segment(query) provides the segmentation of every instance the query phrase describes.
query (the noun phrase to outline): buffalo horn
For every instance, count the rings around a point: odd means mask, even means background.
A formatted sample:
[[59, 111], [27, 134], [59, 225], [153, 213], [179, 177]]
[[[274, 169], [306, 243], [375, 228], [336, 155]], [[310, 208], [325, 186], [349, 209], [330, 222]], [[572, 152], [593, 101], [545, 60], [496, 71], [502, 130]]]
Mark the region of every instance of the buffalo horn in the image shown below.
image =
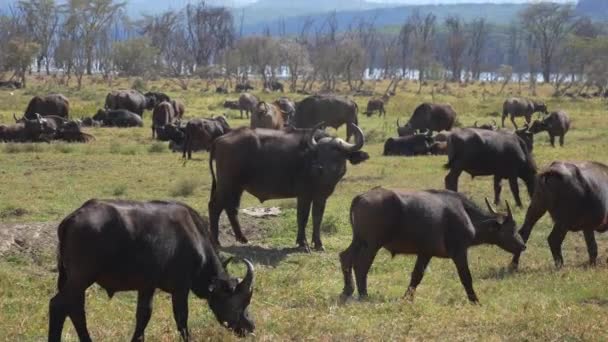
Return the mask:
[[239, 292], [244, 291], [244, 293], [250, 293], [253, 291], [254, 271], [254, 267], [252, 263], [247, 259], [242, 257], [241, 261], [245, 264], [247, 268], [247, 272], [245, 277], [239, 284], [237, 288], [238, 293]]
[[308, 144], [311, 149], [315, 149], [318, 143], [317, 142], [314, 137], [316, 131], [325, 125], [325, 123], [324, 122], [320, 122], [312, 128], [310, 132], [310, 136], [307, 140]]
[[399, 117], [397, 120], [397, 127], [400, 128], [401, 128], [400, 124], [399, 123]]
[[477, 125], [478, 121], [475, 121], [474, 126], [476, 128], [478, 128], [478, 123]]
[[17, 122], [19, 121], [17, 118], [15, 113], [13, 113], [13, 117], [16, 123]]
[[363, 147], [364, 143], [364, 135], [361, 129], [356, 125], [351, 123], [352, 124], [349, 124], [352, 129], [354, 129], [355, 135], [355, 144], [351, 144], [341, 139], [337, 139], [335, 140], [337, 144], [348, 152], [354, 152], [358, 151]]
[[485, 200], [486, 206], [487, 204], [488, 209], [492, 214], [496, 215], [498, 214], [496, 210], [494, 209], [490, 203], [488, 198], [486, 196]]

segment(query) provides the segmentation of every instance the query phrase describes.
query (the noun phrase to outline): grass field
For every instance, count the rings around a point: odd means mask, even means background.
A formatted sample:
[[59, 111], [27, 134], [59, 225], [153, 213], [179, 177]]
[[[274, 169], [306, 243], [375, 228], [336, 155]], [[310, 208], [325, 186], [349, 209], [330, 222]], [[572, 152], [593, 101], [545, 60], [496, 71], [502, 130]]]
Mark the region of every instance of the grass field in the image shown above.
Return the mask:
[[[431, 93], [429, 86], [416, 95], [417, 85], [410, 82], [389, 101], [387, 119], [359, 117], [368, 141], [364, 149], [372, 158], [359, 166], [351, 166], [329, 201], [321, 234], [327, 251], [309, 254], [295, 252], [296, 222], [295, 200], [268, 201], [264, 206], [280, 206], [284, 213], [276, 218], [244, 221], [250, 245], [237, 245], [225, 224], [221, 238], [226, 247], [223, 252], [247, 256], [253, 260], [257, 269], [254, 295], [250, 310], [258, 326], [253, 340], [478, 340], [489, 341], [512, 340], [608, 340], [607, 239], [599, 234], [600, 266], [586, 268], [587, 254], [582, 234], [569, 233], [564, 244], [565, 268], [555, 271], [546, 240], [552, 222], [545, 216], [535, 228], [517, 273], [506, 271], [511, 256], [495, 247], [480, 247], [470, 250], [470, 265], [481, 306], [469, 305], [451, 260], [433, 259], [412, 303], [402, 299], [416, 257], [400, 256], [392, 259], [386, 251], [380, 252], [369, 275], [370, 300], [340, 303], [342, 277], [337, 254], [351, 242], [348, 210], [352, 197], [375, 186], [421, 189], [443, 187], [445, 157], [381, 157], [384, 139], [394, 135], [397, 116], [406, 118], [422, 101], [450, 102], [458, 112], [458, 122], [465, 126], [496, 119], [506, 96], [518, 94], [516, 85], [497, 96], [498, 86], [471, 85], [465, 88], [451, 83], [446, 91]], [[210, 184], [207, 153], [197, 153], [195, 159], [184, 164], [180, 154], [171, 153], [165, 145], [151, 141], [150, 114], [146, 112], [144, 129], [87, 129], [97, 140], [88, 144], [0, 144], [0, 238], [12, 231], [19, 236], [6, 250], [1, 247], [11, 241], [0, 241], [0, 338], [9, 341], [34, 341], [46, 339], [48, 301], [56, 291], [55, 254], [55, 228], [59, 221], [89, 198], [168, 199], [184, 201], [206, 215]], [[551, 110], [562, 108], [569, 113], [574, 122], [564, 148], [551, 148], [544, 133], [536, 136], [534, 154], [540, 168], [555, 160], [595, 160], [608, 163], [608, 113], [605, 101], [549, 98], [550, 88], [542, 88], [538, 91]], [[96, 284], [87, 291], [87, 317], [92, 338], [101, 341], [120, 341], [130, 339], [134, 325], [136, 295], [120, 292], [111, 301]], [[63, 88], [41, 80], [31, 81], [28, 90], [0, 91], [0, 123], [11, 123], [13, 113], [22, 113], [32, 95], [60, 91], [70, 98], [72, 117], [91, 115], [102, 105], [109, 86], [88, 78], [82, 91]], [[150, 83], [148, 88], [163, 91], [187, 104], [186, 117], [205, 117], [226, 112], [220, 106], [225, 98], [237, 98], [236, 94], [220, 95], [200, 92], [203, 82], [193, 82], [186, 92], [165, 80]], [[237, 338], [216, 323], [205, 302], [191, 296], [189, 326], [194, 340], [229, 340]], [[145, 334], [150, 341], [178, 340], [168, 295], [159, 293], [155, 299], [153, 316]], [[473, 180], [463, 174], [459, 188], [481, 205], [485, 196], [492, 198], [491, 178], [484, 177]], [[521, 224], [529, 198], [522, 189], [523, 208], [515, 209], [516, 221]], [[248, 124], [234, 111], [227, 113], [232, 127]], [[78, 339], [69, 320], [63, 334], [67, 341]], [[257, 200], [246, 194], [241, 207], [258, 206]], [[113, 88], [128, 87], [133, 80], [120, 80]], [[506, 182], [502, 197], [513, 201]], [[278, 94], [258, 94], [265, 99], [274, 99]], [[355, 98], [362, 109], [368, 98]], [[244, 272], [234, 265], [232, 272]], [[336, 132], [344, 137], [344, 127]], [[312, 230], [309, 222], [308, 240]]]

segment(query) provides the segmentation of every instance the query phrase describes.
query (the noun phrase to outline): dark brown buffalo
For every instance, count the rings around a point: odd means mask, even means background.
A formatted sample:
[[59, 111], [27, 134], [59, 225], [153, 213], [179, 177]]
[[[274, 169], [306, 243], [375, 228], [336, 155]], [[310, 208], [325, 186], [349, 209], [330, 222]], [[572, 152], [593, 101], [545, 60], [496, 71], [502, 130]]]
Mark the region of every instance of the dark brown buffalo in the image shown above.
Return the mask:
[[555, 137], [559, 137], [560, 146], [564, 146], [564, 141], [565, 135], [568, 131], [570, 127], [570, 120], [568, 115], [563, 111], [556, 111], [558, 112], [553, 112], [543, 118], [543, 120], [535, 120], [528, 130], [534, 134], [544, 131], [547, 131], [549, 135], [550, 139], [551, 146], [555, 148]]
[[197, 297], [205, 298], [218, 321], [241, 335], [252, 332], [255, 324], [249, 317], [247, 308], [253, 293], [253, 265], [248, 260], [243, 260], [247, 266], [247, 274], [241, 283], [229, 276], [210, 241], [207, 222], [193, 209], [182, 203], [157, 201], [143, 202], [92, 199], [86, 202], [62, 221], [58, 228], [58, 293], [50, 300], [49, 341], [60, 341], [65, 320], [69, 316], [81, 341], [90, 341], [85, 314], [85, 290], [95, 283], [102, 287], [111, 298], [117, 291], [138, 291], [135, 331], [131, 340], [143, 342], [145, 329], [151, 317], [154, 291], [158, 289], [171, 294], [174, 317], [183, 340], [188, 340], [188, 297], [191, 290]]
[[[305, 232], [312, 203], [313, 229], [313, 240], [315, 249], [323, 250], [320, 234], [320, 229], [326, 202], [346, 172], [346, 160], [356, 165], [370, 158], [367, 153], [360, 151], [364, 144], [363, 131], [354, 126], [356, 144], [350, 144], [339, 138], [333, 138], [321, 131], [295, 129], [277, 130], [241, 128], [232, 131], [216, 140], [212, 146], [209, 163], [212, 180], [212, 186], [209, 207], [211, 230], [215, 242], [219, 244], [219, 218], [224, 209], [228, 216], [237, 240], [243, 243], [248, 243], [241, 230], [237, 215], [242, 192], [246, 191], [263, 202], [270, 199], [297, 198], [297, 208], [298, 231], [296, 243], [301, 247], [308, 249]], [[215, 160], [216, 171], [212, 168]]]
[[11, 125], [0, 125], [0, 141], [9, 142], [41, 142], [39, 141], [49, 142], [53, 139], [56, 132], [56, 127], [49, 123], [52, 122], [45, 120], [40, 114], [36, 114], [34, 119], [25, 119], [25, 118], [18, 123]]
[[423, 103], [416, 108], [407, 124], [403, 126], [399, 126], [399, 120], [397, 120], [397, 131], [399, 136], [404, 136], [413, 134], [416, 130], [428, 130], [432, 132], [449, 131], [452, 129], [456, 119], [457, 114], [450, 104], [441, 104]]
[[389, 99], [388, 95], [386, 95], [381, 98], [374, 98], [369, 100], [367, 105], [366, 110], [363, 114], [367, 115], [368, 117], [373, 115], [374, 111], [378, 111], [380, 116], [386, 117], [385, 104], [388, 100]]
[[434, 142], [432, 136], [425, 134], [416, 134], [403, 137], [388, 138], [384, 145], [383, 156], [413, 156], [428, 155], [431, 151], [431, 147]]
[[240, 109], [239, 100], [225, 100], [223, 106], [223, 108], [231, 109], [235, 110], [239, 110]]
[[229, 91], [228, 90], [226, 87], [216, 87], [215, 92], [219, 94], [228, 94]]
[[188, 159], [192, 159], [192, 152], [200, 150], [210, 150], [213, 142], [216, 139], [230, 131], [230, 127], [225, 117], [223, 116], [216, 116], [218, 117], [207, 119], [193, 119], [188, 122], [184, 130], [185, 132], [185, 136], [183, 146], [183, 158], [186, 158], [186, 154], [188, 155]]
[[284, 113], [285, 117], [285, 124], [292, 124], [293, 122], [296, 109], [296, 104], [291, 100], [287, 97], [281, 97], [275, 101], [274, 104], [280, 108], [280, 110]]
[[143, 117], [144, 110], [150, 110], [154, 108], [154, 101], [153, 97], [147, 98], [137, 90], [128, 89], [130, 90], [119, 90], [108, 93], [106, 97], [105, 109], [112, 110], [127, 110], [140, 116]]
[[162, 102], [154, 108], [152, 116], [152, 138], [158, 137], [158, 139], [164, 141], [169, 140], [164, 133], [164, 127], [169, 124], [173, 122], [175, 118], [174, 108], [170, 102]]
[[343, 297], [350, 297], [354, 291], [352, 272], [354, 267], [357, 288], [360, 297], [367, 297], [367, 275], [377, 253], [383, 247], [393, 255], [399, 254], [417, 254], [416, 262], [405, 296], [413, 299], [417, 287], [421, 281], [426, 268], [432, 257], [451, 258], [455, 264], [461, 281], [471, 302], [477, 303], [478, 299], [473, 288], [471, 275], [468, 264], [468, 248], [479, 244], [494, 244], [511, 253], [519, 253], [525, 249], [525, 245], [516, 230], [516, 225], [507, 202], [507, 214], [498, 214], [485, 198], [490, 213], [486, 213], [462, 194], [446, 190], [411, 191], [376, 188], [354, 198], [351, 205], [350, 216], [353, 237], [350, 246], [340, 254], [340, 258], [344, 279]]
[[182, 119], [185, 113], [185, 106], [183, 102], [177, 99], [173, 99], [172, 101], [171, 99], [171, 105], [173, 106], [174, 112], [174, 118], [177, 119]]
[[504, 123], [507, 115], [510, 115], [510, 119], [516, 130], [518, 127], [515, 121], [515, 117], [525, 117], [526, 122], [530, 125], [532, 115], [536, 112], [541, 112], [547, 114], [547, 107], [544, 103], [522, 98], [508, 98], [503, 104], [502, 125], [503, 129], [505, 127]]
[[257, 105], [254, 111], [251, 116], [251, 120], [250, 127], [253, 129], [257, 128], [278, 129], [282, 129], [286, 121], [287, 113], [284, 113], [279, 106], [273, 103], [269, 104], [261, 100]]
[[479, 126], [477, 121], [476, 120], [473, 127], [471, 128], [476, 128], [490, 130], [495, 131], [498, 129], [497, 124], [495, 120], [492, 120], [492, 123], [487, 123], [480, 125]]
[[245, 111], [247, 117], [249, 120], [250, 114], [251, 113], [253, 113], [259, 101], [259, 100], [256, 96], [249, 93], [244, 93], [242, 94], [241, 94], [238, 101], [239, 101], [240, 118], [243, 119], [243, 111]]
[[36, 96], [31, 99], [25, 111], [24, 116], [28, 119], [34, 119], [36, 114], [43, 116], [53, 115], [66, 118], [69, 116], [69, 100], [64, 96], [60, 94], [53, 94], [42, 97], [40, 96]]
[[85, 117], [81, 119], [83, 128], [84, 127], [101, 127], [103, 123], [104, 122], [96, 120], [91, 117]]
[[[591, 265], [595, 265], [598, 252], [594, 232], [604, 232], [608, 230], [608, 166], [598, 162], [591, 161], [575, 163], [559, 161], [555, 161], [538, 175], [535, 190], [523, 224], [520, 233], [526, 242], [535, 224], [548, 212], [555, 224], [548, 238], [548, 242], [556, 267], [560, 268], [564, 264], [561, 248], [562, 243], [568, 231], [582, 231], [584, 235]], [[520, 256], [518, 252], [512, 260], [512, 268], [518, 268]]]
[[114, 110], [100, 109], [97, 113], [92, 119], [95, 121], [102, 122], [102, 125], [108, 127], [143, 127], [143, 122], [141, 117], [137, 114], [124, 109]]
[[146, 99], [147, 103], [147, 108], [145, 109], [152, 109], [162, 102], [170, 102], [172, 101], [170, 97], [167, 94], [159, 92], [148, 92], [143, 95]]
[[526, 185], [529, 195], [532, 196], [534, 189], [534, 181], [536, 173], [536, 165], [530, 150], [524, 141], [518, 135], [507, 132], [470, 128], [465, 128], [453, 131], [448, 140], [448, 163], [444, 166], [450, 170], [445, 179], [446, 189], [458, 191], [458, 178], [463, 171], [469, 173], [472, 177], [493, 175], [494, 179], [495, 204], [500, 203], [501, 181], [508, 178], [510, 187], [517, 205], [522, 206], [519, 194], [518, 178], [522, 179]]
[[235, 91], [238, 92], [243, 92], [245, 91], [254, 90], [254, 88], [251, 84], [247, 83], [243, 83], [241, 84], [237, 84], [235, 87]]
[[284, 84], [280, 82], [275, 80], [273, 81], [268, 81], [264, 83], [264, 88], [268, 89], [272, 91], [277, 91], [284, 92]]
[[306, 98], [297, 104], [294, 120], [295, 127], [302, 128], [312, 128], [322, 123], [328, 127], [332, 127], [336, 129], [343, 125], [347, 125], [347, 141], [350, 141], [351, 136], [354, 134], [353, 128], [358, 125], [358, 105], [353, 101], [343, 97], [332, 95], [314, 95]]

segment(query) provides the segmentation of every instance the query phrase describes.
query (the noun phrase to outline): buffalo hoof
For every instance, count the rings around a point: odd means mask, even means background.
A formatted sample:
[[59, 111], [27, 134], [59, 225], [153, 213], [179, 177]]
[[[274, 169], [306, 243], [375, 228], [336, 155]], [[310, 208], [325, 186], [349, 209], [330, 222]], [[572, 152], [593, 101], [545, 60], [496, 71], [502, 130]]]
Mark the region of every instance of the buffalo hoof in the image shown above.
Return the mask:
[[352, 297], [351, 295], [344, 293], [342, 293], [339, 298], [339, 302], [340, 304], [344, 304], [348, 302]]
[[563, 260], [555, 260], [554, 263], [555, 261], [555, 266], [558, 271], [560, 269], [563, 268], [564, 262], [563, 264]]
[[508, 267], [508, 269], [510, 272], [514, 272], [518, 271], [518, 263], [511, 262]]
[[241, 243], [244, 244], [248, 244], [248, 239], [242, 235], [239, 235], [235, 236], [236, 240]]
[[309, 247], [308, 243], [304, 242], [300, 242], [299, 244], [298, 242], [298, 250], [299, 250], [304, 253], [311, 253], [310, 247]]
[[325, 250], [322, 244], [316, 244], [315, 242], [314, 246], [314, 250], [318, 252], [324, 252]]
[[411, 302], [413, 302], [415, 294], [416, 289], [409, 286], [403, 297], [405, 299]]

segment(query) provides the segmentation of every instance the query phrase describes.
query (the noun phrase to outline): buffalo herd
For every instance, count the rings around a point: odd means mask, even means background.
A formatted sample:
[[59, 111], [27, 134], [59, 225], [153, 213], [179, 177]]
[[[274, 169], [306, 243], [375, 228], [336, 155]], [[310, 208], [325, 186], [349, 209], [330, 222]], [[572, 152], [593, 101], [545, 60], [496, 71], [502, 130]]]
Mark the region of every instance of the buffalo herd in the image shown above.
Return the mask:
[[[193, 151], [209, 150], [209, 171], [212, 181], [208, 206], [209, 222], [187, 205], [176, 202], [150, 202], [90, 200], [65, 218], [58, 227], [58, 293], [50, 300], [49, 341], [60, 341], [65, 318], [70, 317], [81, 340], [90, 340], [85, 317], [85, 290], [96, 282], [111, 296], [118, 291], [138, 291], [134, 340], [142, 339], [151, 314], [155, 288], [170, 293], [178, 332], [187, 340], [188, 296], [191, 290], [198, 297], [205, 298], [218, 321], [241, 336], [253, 332], [255, 326], [247, 310], [253, 294], [254, 268], [247, 259], [219, 260], [219, 218], [225, 211], [237, 241], [247, 243], [237, 214], [243, 191], [262, 201], [295, 198], [297, 202], [297, 244], [303, 251], [310, 251], [305, 228], [312, 215], [312, 247], [322, 251], [321, 226], [327, 202], [347, 171], [347, 164], [357, 165], [371, 158], [364, 150], [366, 136], [359, 126], [357, 102], [337, 95], [311, 95], [296, 103], [285, 96], [269, 103], [248, 92], [254, 88], [248, 83], [237, 84], [238, 100], [225, 100], [222, 107], [242, 112], [251, 121], [247, 127], [231, 127], [224, 115], [183, 121], [185, 104], [161, 92], [113, 91], [107, 94], [104, 107], [91, 117], [69, 120], [70, 102], [61, 94], [33, 97], [21, 118], [14, 116], [15, 124], [0, 126], [0, 141], [49, 141], [53, 139], [85, 143], [95, 138], [81, 131], [81, 126], [142, 127], [144, 110], [152, 111], [152, 137], [169, 143], [190, 160]], [[421, 103], [403, 126], [397, 119], [396, 136], [385, 140], [383, 156], [447, 155], [445, 189], [417, 191], [376, 187], [353, 198], [349, 214], [353, 241], [339, 256], [344, 279], [343, 300], [351, 296], [356, 289], [360, 297], [367, 296], [367, 275], [378, 251], [383, 248], [394, 254], [415, 254], [417, 258], [405, 296], [412, 298], [432, 257], [452, 259], [469, 300], [478, 303], [467, 258], [468, 247], [484, 244], [495, 245], [513, 255], [511, 267], [516, 270], [534, 225], [548, 211], [555, 224], [547, 240], [557, 268], [563, 265], [561, 245], [568, 231], [583, 231], [591, 265], [596, 263], [598, 249], [593, 232], [608, 231], [608, 166], [593, 161], [576, 163], [556, 161], [540, 172], [533, 156], [534, 134], [546, 131], [553, 147], [557, 136], [562, 147], [571, 122], [565, 111], [549, 112], [545, 103], [512, 97], [504, 102], [501, 129], [495, 121], [460, 128], [455, 109], [448, 103]], [[522, 180], [531, 199], [522, 227], [519, 231], [507, 201], [505, 214], [497, 212], [486, 197], [487, 212], [458, 191], [458, 179], [464, 171], [473, 177], [493, 176], [495, 205], [500, 203], [502, 180], [507, 179], [517, 206], [522, 207], [517, 180]], [[364, 114], [385, 116], [390, 94], [370, 99]], [[248, 272], [242, 281], [230, 276], [225, 268], [231, 260], [243, 262]], [[346, 126], [346, 139], [329, 135], [324, 128]], [[282, 83], [268, 80], [263, 86], [273, 91], [284, 91]], [[504, 129], [504, 121], [509, 115], [515, 131]], [[524, 117], [526, 122], [521, 129], [515, 124], [516, 117]], [[543, 118], [532, 121], [532, 114], [541, 111]], [[227, 88], [217, 87], [217, 93], [227, 93]]]

